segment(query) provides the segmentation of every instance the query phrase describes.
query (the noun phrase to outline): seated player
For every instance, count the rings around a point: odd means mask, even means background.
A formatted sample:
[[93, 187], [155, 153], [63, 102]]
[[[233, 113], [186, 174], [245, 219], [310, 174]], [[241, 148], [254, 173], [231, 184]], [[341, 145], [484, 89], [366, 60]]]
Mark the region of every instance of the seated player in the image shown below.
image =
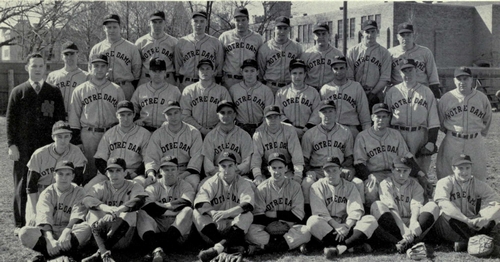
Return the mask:
[[385, 231], [390, 234], [389, 241], [394, 245], [395, 243], [398, 252], [403, 253], [415, 243], [421, 242], [439, 216], [439, 209], [435, 202], [429, 202], [424, 205], [424, 190], [416, 180], [410, 178], [410, 174], [412, 170], [411, 166], [406, 158], [395, 157], [392, 164], [392, 172], [389, 177], [380, 182], [379, 189], [380, 200], [373, 203], [371, 207], [371, 213], [377, 220], [380, 229]]
[[147, 196], [142, 186], [134, 181], [126, 179], [126, 163], [124, 159], [120, 158], [109, 158], [107, 162], [106, 174], [109, 179], [93, 186], [83, 200], [83, 204], [90, 209], [85, 222], [91, 227], [94, 239], [98, 247], [98, 251], [92, 255], [82, 260], [82, 262], [91, 262], [95, 261], [114, 262], [111, 253], [111, 248], [122, 249], [127, 248], [131, 244], [135, 231], [137, 216], [137, 212], [143, 205]]
[[138, 212], [137, 233], [151, 250], [155, 249], [152, 256], [148, 255], [145, 257], [145, 261], [162, 262], [166, 259], [165, 252], [169, 253], [180, 247], [178, 246], [186, 241], [192, 225], [192, 218], [193, 212], [192, 205], [195, 195], [195, 191], [188, 182], [179, 178], [179, 171], [177, 158], [173, 156], [165, 156], [161, 162], [158, 182], [148, 186], [145, 190], [148, 195], [147, 202]]
[[[246, 236], [246, 240], [252, 244], [257, 245], [268, 252], [292, 250], [310, 241], [311, 236], [306, 226], [298, 224], [304, 219], [304, 198], [300, 184], [284, 175], [287, 170], [285, 156], [279, 153], [271, 153], [268, 159], [268, 167], [271, 177], [260, 184], [255, 193], [255, 208], [253, 212], [254, 216], [253, 224], [250, 227]], [[266, 231], [266, 227], [275, 220], [287, 224], [289, 228], [288, 232], [281, 232], [277, 234]]]
[[495, 225], [500, 219], [500, 197], [491, 186], [475, 177], [472, 171], [472, 167], [473, 163], [470, 156], [461, 154], [454, 157], [452, 161], [452, 167], [453, 173], [439, 180], [436, 185], [434, 200], [438, 205], [441, 211], [441, 214], [434, 227], [437, 235], [447, 242], [454, 242], [454, 248], [456, 252], [466, 250], [469, 238], [478, 234], [489, 234]]
[[251, 182], [243, 178], [236, 173], [236, 156], [230, 152], [222, 152], [218, 159], [219, 172], [208, 179], [201, 187], [195, 199], [193, 217], [194, 223], [197, 229], [204, 241], [215, 246], [199, 252], [199, 258], [204, 262], [210, 261], [221, 253], [232, 248], [245, 245], [245, 236], [253, 220], [252, 212], [254, 204], [254, 193]]
[[36, 226], [25, 226], [20, 230], [19, 239], [24, 246], [42, 254], [35, 257], [30, 261], [37, 262], [44, 261], [62, 256], [67, 256], [66, 259], [73, 258], [79, 258], [77, 250], [81, 248], [87, 243], [91, 236], [91, 231], [86, 223], [82, 223], [88, 210], [81, 204], [85, 194], [84, 189], [71, 183], [75, 177], [75, 168], [72, 162], [65, 160], [57, 162], [53, 175], [55, 183], [49, 186], [41, 192], [36, 211]]
[[323, 165], [324, 177], [320, 179], [312, 185], [310, 192], [312, 215], [307, 221], [307, 226], [311, 234], [322, 242], [324, 246], [324, 253], [327, 259], [331, 259], [336, 256], [343, 254], [346, 250], [365, 243], [373, 234], [378, 225], [376, 219], [370, 215], [364, 215], [364, 210], [360, 194], [353, 183], [346, 180], [341, 177], [342, 171], [340, 161], [337, 157], [328, 157]]

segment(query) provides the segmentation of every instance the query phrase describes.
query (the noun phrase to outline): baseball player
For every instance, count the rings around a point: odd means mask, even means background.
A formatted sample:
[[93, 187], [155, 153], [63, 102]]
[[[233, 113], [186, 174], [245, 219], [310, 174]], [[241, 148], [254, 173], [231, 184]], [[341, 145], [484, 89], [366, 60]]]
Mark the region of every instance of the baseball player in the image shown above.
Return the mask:
[[307, 227], [312, 235], [321, 241], [324, 246], [324, 253], [327, 259], [331, 259], [336, 256], [343, 254], [346, 250], [364, 243], [372, 236], [378, 225], [376, 219], [370, 215], [364, 215], [364, 210], [360, 194], [353, 183], [346, 180], [341, 177], [342, 171], [341, 161], [338, 157], [326, 157], [323, 167], [324, 177], [320, 179], [312, 185], [310, 193], [312, 215], [307, 221]]
[[236, 124], [246, 131], [251, 135], [254, 135], [255, 129], [259, 127], [263, 121], [263, 112], [265, 107], [274, 104], [274, 95], [270, 88], [258, 81], [257, 82], [258, 68], [257, 60], [248, 59], [242, 62], [240, 73], [243, 75], [243, 81], [235, 84], [229, 88], [229, 93], [236, 106], [237, 117], [236, 115]]
[[223, 47], [224, 53], [223, 75], [223, 85], [229, 89], [232, 86], [241, 82], [244, 78], [240, 69], [245, 60], [249, 59], [256, 60], [257, 58], [257, 51], [263, 43], [263, 39], [261, 35], [249, 29], [249, 14], [247, 8], [243, 7], [237, 7], [234, 12], [233, 16], [236, 27], [232, 30], [226, 31], [220, 35], [219, 40]]
[[277, 91], [275, 99], [275, 104], [278, 105], [283, 113], [283, 122], [289, 123], [295, 127], [299, 140], [307, 130], [317, 125], [320, 121], [317, 110], [321, 100], [318, 91], [314, 88], [305, 84], [305, 79], [307, 75], [307, 67], [304, 61], [299, 59], [293, 59], [290, 63], [289, 67], [292, 83], [289, 85]]
[[492, 119], [492, 112], [491, 105], [486, 95], [478, 90], [472, 89], [472, 74], [470, 68], [466, 67], [458, 67], [454, 73], [454, 82], [457, 88], [444, 94], [438, 104], [438, 112], [441, 125], [441, 130], [446, 134], [441, 144], [441, 148], [438, 153], [436, 165], [437, 169], [437, 177], [440, 179], [452, 174], [451, 163], [452, 156], [463, 153], [471, 156], [473, 163], [474, 163], [472, 173], [474, 177], [482, 181], [486, 181], [486, 152], [483, 138], [487, 135]]
[[105, 54], [108, 58], [109, 66], [109, 70], [107, 77], [110, 81], [115, 83], [121, 87], [125, 95], [125, 98], [130, 101], [131, 98], [141, 74], [142, 61], [138, 47], [121, 36], [121, 24], [120, 17], [116, 14], [109, 14], [104, 17], [103, 25], [103, 29], [106, 35], [106, 39], [92, 47], [89, 57], [91, 58], [95, 55], [100, 54]]
[[400, 67], [405, 59], [413, 59], [416, 63], [416, 81], [421, 84], [429, 87], [437, 99], [441, 97], [439, 86], [439, 77], [433, 54], [428, 48], [415, 43], [416, 36], [415, 35], [413, 25], [410, 23], [405, 22], [398, 25], [397, 38], [400, 44], [391, 48], [388, 50], [391, 54], [392, 58], [392, 71], [391, 80], [392, 86], [403, 82], [402, 75], [400, 75]]
[[245, 245], [245, 236], [253, 220], [252, 212], [254, 204], [254, 193], [251, 183], [237, 174], [236, 157], [232, 152], [222, 152], [218, 159], [219, 172], [208, 179], [201, 187], [195, 198], [194, 205], [193, 220], [197, 230], [205, 241], [216, 245], [206, 250], [202, 250], [199, 254], [199, 258], [204, 262], [209, 261], [228, 248], [232, 247]]
[[391, 77], [391, 70], [392, 62], [391, 55], [388, 50], [377, 43], [377, 39], [379, 32], [377, 22], [372, 20], [366, 20], [362, 25], [362, 42], [348, 49], [346, 56], [347, 62], [347, 78], [359, 82], [365, 91], [371, 108], [376, 103], [383, 100], [383, 89], [390, 83]]
[[412, 59], [407, 59], [401, 63], [400, 68], [403, 82], [389, 89], [385, 96], [385, 101], [392, 113], [391, 124], [392, 128], [399, 130], [406, 142], [410, 151], [416, 158], [417, 162], [424, 173], [428, 172], [431, 160], [431, 155], [437, 151], [436, 141], [440, 125], [437, 110], [437, 102], [432, 92], [427, 86], [417, 83], [416, 76], [418, 62]]
[[115, 262], [112, 258], [110, 248], [117, 248], [121, 249], [126, 248], [131, 244], [135, 231], [137, 216], [137, 212], [143, 205], [147, 196], [142, 186], [133, 181], [125, 179], [127, 163], [121, 158], [109, 158], [107, 162], [106, 174], [109, 179], [93, 186], [87, 193], [85, 197], [82, 201], [85, 206], [90, 209], [85, 221], [91, 228], [94, 239], [98, 247], [98, 251], [92, 255], [82, 260], [82, 262], [100, 261], [99, 258], [104, 262]]
[[347, 66], [346, 58], [343, 56], [335, 56], [330, 62], [333, 80], [320, 87], [320, 96], [322, 100], [328, 99], [335, 102], [337, 110], [337, 122], [349, 128], [355, 139], [359, 132], [358, 126], [361, 126], [362, 130], [368, 129], [371, 125], [369, 105], [363, 87], [358, 82], [350, 80], [346, 78]]
[[223, 152], [230, 152], [236, 156], [236, 172], [241, 175], [247, 175], [250, 170], [250, 165], [253, 149], [252, 139], [249, 134], [239, 127], [235, 125], [234, 121], [236, 116], [235, 104], [226, 100], [222, 100], [217, 107], [217, 112], [220, 122], [210, 133], [208, 133], [203, 142], [202, 154], [204, 158], [204, 163], [203, 167], [206, 175], [209, 177], [214, 175], [218, 172], [217, 161]]
[[134, 180], [145, 187], [150, 181], [146, 181], [144, 176], [145, 170], [143, 161], [151, 134], [150, 132], [134, 123], [134, 105], [130, 101], [122, 100], [117, 105], [116, 117], [119, 123], [107, 131], [103, 136], [98, 146], [96, 154], [94, 156], [96, 166], [102, 176], [106, 173], [107, 160], [110, 158], [123, 158], [127, 164], [126, 170], [127, 178]]
[[387, 178], [380, 182], [380, 187], [379, 191], [380, 199], [372, 204], [370, 213], [376, 218], [380, 228], [392, 235], [391, 244], [395, 244], [399, 253], [403, 253], [415, 243], [421, 242], [439, 216], [439, 209], [436, 203], [431, 201], [424, 205], [424, 190], [416, 180], [409, 178], [413, 167], [408, 162], [406, 158], [395, 157], [392, 163], [392, 174]]
[[203, 161], [202, 153], [202, 146], [203, 142], [200, 132], [192, 126], [181, 121], [181, 109], [178, 101], [169, 101], [167, 107], [164, 111], [165, 116], [167, 120], [165, 124], [154, 132], [151, 137], [146, 151], [146, 155], [144, 161], [147, 177], [156, 177], [161, 163], [161, 159], [168, 155], [175, 156], [178, 162], [179, 173], [178, 178], [187, 182], [196, 190], [200, 181], [200, 174]]
[[[117, 123], [116, 110], [118, 102], [124, 100], [125, 96], [122, 89], [117, 85], [109, 81], [106, 77], [106, 73], [108, 70], [108, 57], [102, 54], [92, 57], [91, 64], [90, 80], [80, 85], [73, 91], [69, 118], [69, 123], [73, 131], [73, 144], [83, 146], [83, 151], [88, 162], [84, 174], [83, 185], [88, 184], [92, 179], [96, 177], [97, 171], [95, 164], [94, 157], [101, 139], [105, 132]], [[98, 182], [102, 177], [98, 177], [90, 183], [90, 187]]]
[[289, 38], [290, 33], [290, 18], [283, 16], [281, 16], [275, 19], [275, 36], [270, 40], [266, 42], [259, 48], [257, 58], [259, 65], [260, 75], [263, 83], [270, 87], [274, 95], [281, 88], [291, 83], [289, 67], [291, 60], [300, 58], [302, 54], [302, 46]]
[[[253, 211], [254, 219], [245, 237], [248, 242], [261, 247], [266, 251], [270, 252], [275, 251], [285, 251], [294, 249], [310, 241], [311, 235], [305, 225], [300, 225], [304, 217], [304, 198], [300, 184], [285, 176], [287, 169], [285, 156], [277, 152], [269, 155], [268, 162], [268, 169], [271, 177], [259, 185], [255, 193], [255, 207]], [[274, 221], [279, 221], [285, 223], [291, 228], [282, 235], [271, 235], [264, 229]]]
[[342, 52], [336, 48], [331, 46], [329, 42], [331, 41], [330, 29], [327, 22], [318, 22], [313, 26], [313, 30], [315, 45], [306, 50], [301, 57], [305, 62], [308, 68], [308, 73], [305, 80], [306, 84], [313, 87], [319, 92], [323, 85], [334, 80], [334, 72], [331, 71], [332, 62], [336, 56], [343, 56]]
[[158, 182], [148, 186], [145, 190], [148, 195], [146, 204], [138, 211], [137, 232], [140, 237], [153, 252], [153, 262], [163, 262], [165, 259], [165, 252], [173, 251], [186, 241], [192, 225], [193, 210], [191, 205], [194, 201], [195, 193], [194, 189], [185, 181], [179, 178], [178, 159], [173, 156], [167, 156], [162, 159], [160, 166], [160, 173], [161, 177]]
[[44, 261], [62, 256], [71, 257], [78, 257], [77, 250], [81, 248], [87, 243], [91, 236], [90, 228], [83, 221], [88, 210], [83, 206], [82, 201], [85, 195], [83, 188], [71, 183], [75, 177], [75, 167], [71, 161], [66, 160], [57, 162], [54, 171], [54, 175], [55, 183], [46, 188], [40, 195], [36, 208], [36, 225], [23, 227], [20, 232], [19, 237], [22, 245], [43, 254], [37, 256], [30, 261]]
[[200, 81], [187, 87], [183, 90], [180, 103], [182, 109], [183, 121], [193, 126], [200, 131], [203, 137], [218, 124], [218, 118], [216, 114], [216, 109], [219, 102], [223, 100], [232, 101], [229, 93], [226, 88], [217, 84], [212, 80], [215, 73], [215, 66], [211, 60], [207, 59], [202, 59], [198, 64], [197, 68], [199, 73]]
[[162, 74], [163, 80], [172, 85], [177, 86], [175, 76], [174, 55], [175, 47], [178, 41], [178, 39], [169, 35], [164, 31], [166, 25], [165, 18], [165, 14], [163, 11], [157, 10], [150, 15], [149, 23], [150, 33], [138, 38], [135, 44], [138, 48], [140, 52], [142, 60], [142, 66], [141, 75], [138, 86], [148, 83], [152, 78], [150, 71], [150, 65], [152, 60], [155, 59], [163, 60], [165, 63], [165, 72]]
[[281, 122], [281, 112], [279, 107], [271, 105], [265, 108], [264, 112], [265, 116], [265, 123], [258, 128], [253, 136], [253, 153], [251, 161], [251, 168], [254, 179], [253, 181], [257, 186], [270, 176], [267, 168], [269, 164], [267, 161], [271, 154], [278, 153], [284, 155], [287, 169], [285, 175], [300, 183], [302, 182], [304, 166], [304, 160], [299, 140], [295, 130], [291, 125]]
[[164, 120], [163, 112], [167, 106], [168, 101], [180, 101], [181, 94], [178, 87], [164, 80], [166, 71], [166, 62], [157, 58], [152, 58], [149, 63], [149, 69], [148, 74], [151, 81], [139, 86], [133, 94], [131, 102], [134, 104], [135, 112], [139, 114], [139, 119], [134, 122], [138, 125], [142, 126], [152, 133], [163, 124]]
[[52, 72], [48, 74], [46, 81], [50, 84], [54, 86], [59, 88], [63, 97], [66, 113], [68, 115], [73, 90], [79, 85], [87, 81], [88, 79], [88, 72], [83, 70], [78, 67], [78, 59], [79, 49], [73, 42], [69, 41], [64, 43], [61, 47], [61, 56], [64, 63], [64, 67], [58, 70]]
[[205, 33], [205, 31], [207, 24], [207, 13], [203, 11], [193, 12], [191, 23], [193, 33], [183, 37], [180, 39], [175, 47], [175, 66], [176, 74], [179, 80], [181, 91], [188, 86], [199, 81], [198, 67], [200, 62], [205, 59], [211, 61], [214, 72], [215, 73], [209, 77], [216, 77], [217, 83], [220, 83], [222, 78], [222, 69], [224, 61], [224, 49], [218, 39]]
[[473, 172], [473, 167], [475, 164], [470, 156], [465, 154], [457, 154], [452, 161], [452, 167], [453, 173], [439, 180], [436, 185], [434, 200], [439, 206], [441, 211], [441, 215], [437, 221], [434, 228], [438, 236], [448, 242], [454, 242], [454, 247], [455, 251], [463, 251], [467, 246], [468, 239], [477, 234], [489, 234], [500, 218], [500, 196], [487, 183], [477, 178]]

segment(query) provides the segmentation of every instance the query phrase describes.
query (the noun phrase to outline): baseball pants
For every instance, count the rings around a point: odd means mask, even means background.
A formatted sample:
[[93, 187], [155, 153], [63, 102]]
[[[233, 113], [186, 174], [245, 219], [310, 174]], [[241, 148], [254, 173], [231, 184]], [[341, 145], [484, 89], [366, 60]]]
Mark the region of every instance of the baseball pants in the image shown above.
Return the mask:
[[[332, 217], [321, 217], [316, 215], [312, 215], [307, 221], [307, 227], [313, 236], [320, 240], [321, 240], [334, 229], [328, 222]], [[349, 235], [345, 237], [348, 238], [352, 233], [354, 229], [362, 232], [369, 238], [371, 237], [378, 226], [376, 219], [371, 215], [364, 215], [356, 224], [355, 226], [350, 229]], [[338, 223], [343, 223], [346, 221], [341, 221], [340, 219], [336, 219]]]
[[[318, 180], [325, 177], [322, 169], [314, 169], [309, 171], [314, 171], [316, 174], [316, 180], [313, 179], [309, 177], [305, 177], [302, 182], [301, 186], [303, 191], [304, 197], [304, 203], [309, 205], [310, 201], [310, 189], [313, 183], [314, 183]], [[362, 180], [356, 177], [355, 176], [351, 182], [354, 183], [360, 194], [363, 203], [365, 203], [365, 187]], [[354, 168], [346, 168], [350, 172], [354, 172]]]
[[372, 172], [364, 182], [363, 180], [364, 186], [364, 192], [365, 206], [370, 207], [375, 201], [379, 200], [379, 186], [380, 182], [387, 178], [391, 176], [391, 171], [379, 171], [377, 172]]
[[196, 208], [193, 212], [193, 221], [196, 228], [200, 234], [202, 238], [206, 243], [213, 244], [209, 237], [208, 237], [202, 233], [203, 228], [210, 224], [214, 223], [216, 226], [218, 231], [223, 235], [233, 226], [235, 226], [242, 230], [246, 234], [249, 228], [253, 221], [253, 216], [251, 212], [242, 213], [233, 218], [230, 218], [214, 222], [211, 216], [207, 215], [202, 215]]
[[[178, 85], [180, 86], [178, 86], [181, 93], [182, 93], [182, 92], [185, 88], [186, 87], [190, 85], [199, 81], [198, 76], [195, 77], [197, 78], [186, 77], [188, 78], [184, 77], [183, 82]], [[192, 80], [197, 80], [195, 81]]]
[[[137, 219], [137, 212], [124, 212], [117, 216], [127, 223], [128, 223], [129, 227], [127, 231], [123, 237], [113, 246], [113, 248], [120, 249], [124, 249], [130, 246], [132, 242], [136, 229]], [[86, 222], [90, 226], [92, 226], [94, 222], [98, 222], [100, 219], [106, 215], [106, 213], [102, 211], [90, 210], [89, 211], [86, 217]], [[116, 230], [112, 222], [105, 224], [104, 229], [108, 232]]]
[[[36, 246], [38, 242], [41, 237], [45, 238], [43, 235], [42, 230], [38, 227], [26, 226], [21, 229], [19, 234], [19, 238], [23, 246], [33, 250], [38, 251]], [[92, 234], [89, 225], [85, 223], [81, 223], [72, 226], [72, 233], [76, 238], [79, 244], [78, 249], [82, 248], [90, 239]], [[53, 233], [55, 239], [59, 239], [63, 230], [67, 227], [59, 226], [52, 226]], [[45, 252], [40, 253], [46, 253], [46, 246], [43, 246]]]
[[14, 185], [13, 208], [15, 226], [19, 228], [23, 227], [26, 223], [25, 218], [25, 214], [27, 199], [27, 194], [26, 190], [27, 186], [27, 176], [28, 170], [27, 163], [29, 159], [24, 161], [21, 159], [18, 161], [14, 161], [13, 174]]
[[428, 142], [427, 129], [423, 128], [412, 132], [411, 131], [399, 130], [405, 141], [410, 151], [415, 157], [417, 163], [423, 172], [427, 174], [429, 170], [431, 162], [431, 156], [422, 156], [416, 157], [417, 152]]
[[104, 132], [97, 132], [86, 130], [86, 128], [82, 128], [81, 133], [81, 137], [83, 148], [83, 152], [87, 160], [87, 164], [83, 176], [83, 184], [84, 186], [88, 183], [95, 177], [97, 173], [97, 169], [95, 165], [95, 161], [94, 156], [97, 151], [98, 146], [100, 141], [104, 134]]
[[163, 216], [154, 218], [150, 216], [143, 210], [138, 210], [137, 223], [137, 230], [138, 234], [142, 239], [145, 232], [152, 231], [155, 233], [166, 232], [171, 226], [174, 227], [181, 233], [180, 242], [183, 243], [186, 241], [190, 232], [193, 220], [193, 209], [190, 207], [185, 207], [174, 216]]
[[[290, 250], [297, 248], [301, 245], [309, 242], [311, 237], [310, 233], [305, 225], [295, 225], [292, 223], [287, 223], [291, 226], [289, 231], [284, 234], [284, 238], [287, 243]], [[269, 243], [270, 238], [270, 234], [265, 231], [265, 226], [258, 224], [252, 224], [249, 228], [248, 232], [245, 236], [245, 240], [250, 243], [256, 245], [260, 246], [262, 248]]]
[[[165, 81], [172, 85], [176, 86], [180, 86], [179, 85], [176, 81], [174, 76], [175, 72], [168, 72], [165, 78]], [[142, 74], [137, 86], [139, 86], [143, 84], [147, 83], [152, 80], [150, 80], [149, 74], [147, 75], [144, 73]]]

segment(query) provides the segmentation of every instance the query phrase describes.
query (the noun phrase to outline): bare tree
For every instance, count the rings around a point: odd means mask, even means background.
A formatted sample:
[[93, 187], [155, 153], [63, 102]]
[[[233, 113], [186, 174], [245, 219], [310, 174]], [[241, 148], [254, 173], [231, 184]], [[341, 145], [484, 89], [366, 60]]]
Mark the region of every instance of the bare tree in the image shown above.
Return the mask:
[[[2, 4], [4, 6], [0, 6], [0, 24], [5, 24], [7, 29], [11, 29], [12, 30], [15, 25], [20, 17], [27, 12], [35, 8], [43, 3], [43, 0], [34, 2], [32, 1], [7, 1]], [[12, 36], [8, 39], [3, 40], [5, 41], [0, 42], [0, 47], [6, 45], [15, 45], [16, 36]]]

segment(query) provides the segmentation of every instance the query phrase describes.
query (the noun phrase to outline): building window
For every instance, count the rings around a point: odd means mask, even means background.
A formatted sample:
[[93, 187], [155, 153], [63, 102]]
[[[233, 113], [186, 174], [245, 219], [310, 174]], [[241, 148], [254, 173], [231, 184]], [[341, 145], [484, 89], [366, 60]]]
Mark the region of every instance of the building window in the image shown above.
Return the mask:
[[303, 25], [303, 29], [302, 40], [303, 43], [307, 43], [308, 41], [307, 29], [307, 25]]
[[312, 24], [309, 24], [308, 27], [308, 43], [311, 42], [313, 42], [314, 37], [313, 37], [312, 33], [313, 35], [312, 30]]
[[366, 16], [362, 16], [361, 19], [361, 25], [363, 25], [363, 24], [367, 19], [367, 17]]
[[381, 16], [382, 15], [378, 14], [376, 15], [375, 16], [375, 21], [376, 21], [379, 28], [380, 30], [381, 26]]
[[338, 20], [338, 31], [337, 29], [338, 35], [338, 39], [342, 39], [343, 37], [343, 20]]
[[355, 18], [350, 18], [350, 29], [349, 27], [350, 33], [349, 32], [350, 38], [354, 38], [355, 34]]
[[368, 20], [373, 20], [373, 15], [368, 15]]
[[327, 33], [332, 34], [333, 30], [333, 22], [332, 21], [328, 21], [328, 24], [330, 31]]
[[290, 27], [290, 33], [289, 38], [292, 39], [293, 39], [294, 35], [293, 33], [294, 31], [294, 27], [292, 27], [294, 26]]

